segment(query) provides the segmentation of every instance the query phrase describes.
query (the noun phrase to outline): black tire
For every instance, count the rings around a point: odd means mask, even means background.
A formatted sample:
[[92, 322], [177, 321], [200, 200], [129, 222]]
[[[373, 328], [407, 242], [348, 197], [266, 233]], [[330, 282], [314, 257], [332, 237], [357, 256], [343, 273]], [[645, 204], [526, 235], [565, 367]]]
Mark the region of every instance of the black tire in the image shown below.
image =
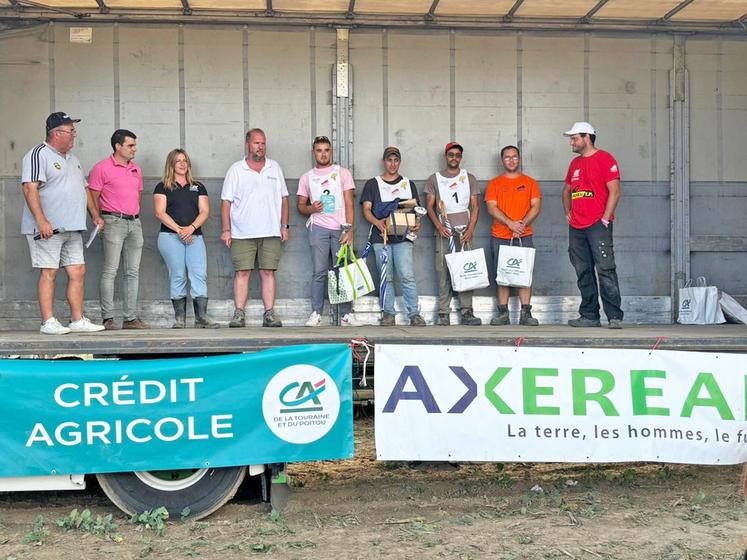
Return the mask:
[[227, 467], [223, 468], [197, 469], [174, 471], [149, 471], [100, 474], [96, 475], [101, 487], [109, 499], [120, 509], [131, 516], [163, 506], [169, 511], [171, 519], [179, 518], [185, 507], [190, 509], [189, 517], [196, 520], [208, 516], [234, 497], [245, 476], [246, 467]]

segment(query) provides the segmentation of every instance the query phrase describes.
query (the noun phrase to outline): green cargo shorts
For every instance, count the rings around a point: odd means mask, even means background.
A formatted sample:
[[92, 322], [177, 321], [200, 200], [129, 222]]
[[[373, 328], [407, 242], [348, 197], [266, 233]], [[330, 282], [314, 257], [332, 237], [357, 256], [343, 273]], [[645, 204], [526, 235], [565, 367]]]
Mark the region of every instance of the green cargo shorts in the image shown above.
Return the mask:
[[233, 266], [236, 271], [243, 270], [252, 270], [255, 266], [255, 261], [258, 261], [258, 269], [277, 270], [282, 252], [282, 245], [280, 237], [267, 237], [265, 238], [243, 239], [233, 239], [230, 250]]

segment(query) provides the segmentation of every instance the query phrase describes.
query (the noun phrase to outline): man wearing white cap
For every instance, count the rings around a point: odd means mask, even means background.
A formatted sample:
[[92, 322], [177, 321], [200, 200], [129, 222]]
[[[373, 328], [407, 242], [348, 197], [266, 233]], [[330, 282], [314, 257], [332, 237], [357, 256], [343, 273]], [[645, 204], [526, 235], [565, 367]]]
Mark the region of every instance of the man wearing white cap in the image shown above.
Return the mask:
[[564, 135], [569, 137], [572, 150], [579, 155], [570, 163], [562, 194], [562, 199], [566, 218], [569, 224], [569, 253], [571, 262], [577, 274], [577, 282], [582, 298], [578, 317], [567, 322], [572, 327], [600, 327], [599, 295], [611, 329], [622, 329], [623, 313], [613, 247], [613, 225], [615, 209], [620, 198], [620, 174], [617, 162], [611, 154], [595, 147], [596, 131], [588, 122], [577, 122]]

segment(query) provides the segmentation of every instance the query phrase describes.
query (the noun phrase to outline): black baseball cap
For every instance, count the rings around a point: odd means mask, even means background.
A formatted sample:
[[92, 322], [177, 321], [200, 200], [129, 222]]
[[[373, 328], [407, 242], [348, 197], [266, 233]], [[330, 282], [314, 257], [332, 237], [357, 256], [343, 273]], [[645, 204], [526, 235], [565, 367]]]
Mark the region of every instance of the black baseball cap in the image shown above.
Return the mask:
[[82, 119], [74, 119], [67, 114], [63, 112], [56, 112], [49, 115], [46, 120], [46, 131], [48, 132], [64, 124], [78, 123]]

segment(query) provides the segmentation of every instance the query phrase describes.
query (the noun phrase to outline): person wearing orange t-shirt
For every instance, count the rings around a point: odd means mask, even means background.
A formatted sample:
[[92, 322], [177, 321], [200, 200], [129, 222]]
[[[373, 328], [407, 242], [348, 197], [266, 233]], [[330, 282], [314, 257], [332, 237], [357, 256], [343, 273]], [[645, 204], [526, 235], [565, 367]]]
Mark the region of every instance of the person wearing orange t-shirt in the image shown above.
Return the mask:
[[[520, 151], [516, 146], [508, 145], [501, 150], [501, 157], [504, 173], [491, 180], [488, 184], [485, 196], [485, 200], [489, 214], [493, 217], [491, 247], [494, 262], [497, 262], [500, 247], [509, 245], [513, 239], [520, 238], [522, 247], [534, 247], [532, 224], [539, 214], [541, 207], [541, 193], [538, 183], [532, 178], [520, 171], [521, 162]], [[510, 325], [508, 306], [510, 287], [498, 285], [497, 289], [498, 303], [498, 315], [491, 320], [491, 326]], [[531, 287], [518, 287], [518, 293], [521, 304], [520, 325], [536, 326], [540, 323], [531, 315]]]

